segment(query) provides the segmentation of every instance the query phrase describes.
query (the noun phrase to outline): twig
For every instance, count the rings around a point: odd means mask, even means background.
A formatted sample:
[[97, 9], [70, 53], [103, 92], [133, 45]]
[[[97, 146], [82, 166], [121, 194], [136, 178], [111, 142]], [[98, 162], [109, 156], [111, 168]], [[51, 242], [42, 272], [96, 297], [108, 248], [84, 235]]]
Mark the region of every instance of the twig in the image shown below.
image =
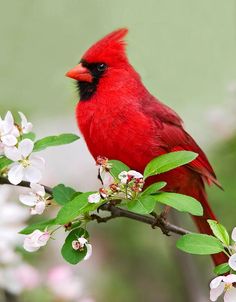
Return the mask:
[[[167, 235], [171, 232], [176, 234], [183, 235], [190, 233], [191, 232], [187, 230], [177, 226], [170, 223], [165, 219], [161, 216], [155, 215], [155, 217], [144, 215], [138, 214], [118, 207], [112, 204], [108, 203], [101, 205], [100, 209], [104, 211], [107, 211], [111, 213], [111, 215], [107, 217], [100, 217], [99, 215], [93, 214], [91, 216], [92, 219], [97, 221], [98, 223], [105, 222], [114, 218], [120, 217], [124, 217], [144, 223], [151, 225], [153, 227], [157, 227], [161, 229], [163, 233]], [[0, 178], [0, 184], [5, 184], [12, 185], [7, 178], [1, 177]], [[18, 186], [26, 187], [30, 187], [30, 183], [26, 181], [22, 181]], [[44, 186], [46, 193], [47, 193], [52, 196], [52, 188], [48, 187], [49, 186]]]
[[[10, 183], [8, 179], [4, 177], [0, 177], [0, 184], [4, 185], [2, 184], [12, 185], [12, 183]], [[16, 186], [24, 187], [29, 188], [30, 188], [30, 182], [24, 181], [21, 182], [21, 183]], [[45, 188], [45, 192], [50, 195], [52, 196], [52, 188], [48, 187], [49, 186], [41, 185]]]

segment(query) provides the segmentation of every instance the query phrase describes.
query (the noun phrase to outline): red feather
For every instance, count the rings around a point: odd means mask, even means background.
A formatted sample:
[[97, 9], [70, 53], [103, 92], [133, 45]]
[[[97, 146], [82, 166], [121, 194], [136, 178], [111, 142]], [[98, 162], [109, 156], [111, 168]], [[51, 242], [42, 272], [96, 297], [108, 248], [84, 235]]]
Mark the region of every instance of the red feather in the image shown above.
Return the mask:
[[[162, 154], [173, 151], [184, 150], [194, 151], [200, 155], [192, 163], [149, 179], [149, 183], [156, 181], [163, 180], [168, 184], [165, 190], [177, 192], [192, 196], [200, 201], [204, 209], [204, 217], [193, 217], [201, 233], [212, 234], [206, 219], [216, 219], [208, 203], [203, 181], [219, 185], [214, 172], [206, 156], [190, 135], [184, 130], [181, 118], [170, 108], [162, 103], [149, 93], [143, 84], [139, 75], [129, 63], [125, 51], [125, 43], [123, 39], [127, 33], [127, 29], [120, 29], [106, 36], [91, 47], [84, 55], [82, 59], [89, 63], [104, 62], [109, 67], [99, 81], [94, 95], [88, 100], [78, 102], [76, 113], [78, 124], [83, 134], [89, 149], [94, 158], [100, 155], [112, 159], [117, 159], [125, 163], [131, 168], [141, 172], [149, 161]], [[212, 255], [216, 265], [228, 260], [224, 254]]]

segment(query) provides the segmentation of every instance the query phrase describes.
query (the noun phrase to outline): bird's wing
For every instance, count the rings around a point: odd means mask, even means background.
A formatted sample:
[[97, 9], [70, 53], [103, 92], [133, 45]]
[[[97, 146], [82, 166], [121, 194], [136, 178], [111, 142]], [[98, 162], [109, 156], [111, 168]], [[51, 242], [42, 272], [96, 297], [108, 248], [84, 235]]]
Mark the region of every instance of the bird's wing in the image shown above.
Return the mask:
[[183, 123], [180, 117], [172, 109], [167, 106], [156, 100], [155, 102], [151, 101], [147, 107], [146, 105], [145, 111], [149, 111], [147, 113], [152, 116], [157, 125], [157, 134], [158, 140], [163, 147], [169, 152], [184, 150], [195, 152], [199, 155], [195, 160], [188, 164], [189, 168], [201, 174], [208, 183], [209, 184], [214, 183], [218, 186], [221, 187], [221, 186], [217, 179], [213, 169], [206, 156], [204, 153], [191, 136], [185, 131], [183, 127]]

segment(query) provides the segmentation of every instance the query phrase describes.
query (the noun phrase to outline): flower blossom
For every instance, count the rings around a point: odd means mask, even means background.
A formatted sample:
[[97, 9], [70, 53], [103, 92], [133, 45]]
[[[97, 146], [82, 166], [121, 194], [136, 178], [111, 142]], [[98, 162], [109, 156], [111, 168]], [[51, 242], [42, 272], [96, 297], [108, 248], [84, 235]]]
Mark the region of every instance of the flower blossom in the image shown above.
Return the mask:
[[112, 166], [111, 162], [110, 164], [108, 158], [100, 156], [98, 156], [96, 160], [96, 164], [99, 166], [99, 175], [102, 182], [104, 188], [106, 188], [113, 183], [114, 183], [114, 179], [110, 173], [110, 170]]
[[17, 147], [6, 148], [5, 153], [6, 157], [15, 162], [11, 165], [8, 174], [8, 178], [11, 183], [15, 185], [19, 184], [23, 180], [25, 180], [34, 183], [38, 183], [42, 176], [42, 170], [44, 166], [44, 159], [40, 157], [33, 155], [32, 153], [34, 146], [33, 140], [28, 139], [23, 139], [18, 145]]
[[40, 247], [45, 246], [50, 238], [50, 233], [47, 231], [46, 230], [43, 232], [39, 230], [36, 230], [30, 234], [25, 238], [23, 247], [24, 247], [25, 250], [29, 252], [34, 252], [40, 249]]
[[49, 270], [47, 277], [46, 283], [49, 288], [56, 297], [58, 301], [80, 301], [82, 300], [77, 300], [81, 297], [83, 290], [83, 285], [82, 281], [75, 273], [70, 266], [64, 265], [57, 265]]
[[91, 203], [99, 203], [101, 199], [101, 197], [99, 193], [94, 193], [88, 196], [88, 202]]
[[235, 271], [236, 271], [236, 227], [235, 227], [232, 232], [232, 233], [231, 237], [234, 242], [234, 244], [231, 248], [231, 249], [234, 253], [229, 259], [228, 263], [231, 268]]
[[32, 190], [27, 194], [20, 194], [19, 199], [22, 203], [28, 206], [34, 207], [35, 208], [31, 208], [31, 215], [39, 214], [39, 215], [43, 213], [46, 207], [46, 204], [45, 191], [44, 187], [39, 184], [37, 184], [31, 183], [30, 186]]
[[78, 239], [73, 241], [72, 244], [72, 248], [77, 251], [82, 251], [85, 246], [87, 250], [86, 257], [85, 255], [84, 260], [88, 260], [91, 257], [92, 253], [92, 245], [88, 243], [88, 240], [86, 238], [82, 237], [78, 238]]
[[236, 281], [236, 275], [232, 274], [225, 276], [219, 276], [213, 279], [210, 284], [210, 300], [212, 301], [216, 301], [225, 291], [224, 297], [224, 301], [227, 302], [235, 302], [236, 300], [236, 287], [235, 289], [234, 284]]
[[0, 118], [0, 155], [3, 155], [5, 150], [5, 148], [15, 146], [17, 143], [17, 137], [19, 136], [19, 132], [17, 128], [14, 124], [14, 120], [12, 115], [10, 111], [8, 111], [3, 121], [1, 117]]
[[140, 173], [134, 170], [129, 170], [131, 171], [126, 172], [128, 171], [122, 171], [118, 176], [118, 177], [121, 181], [122, 184], [126, 184], [128, 182], [133, 179], [143, 179], [143, 175]]
[[26, 134], [32, 131], [33, 126], [32, 123], [28, 122], [25, 116], [22, 112], [18, 112], [21, 118], [21, 124], [20, 129], [23, 134]]

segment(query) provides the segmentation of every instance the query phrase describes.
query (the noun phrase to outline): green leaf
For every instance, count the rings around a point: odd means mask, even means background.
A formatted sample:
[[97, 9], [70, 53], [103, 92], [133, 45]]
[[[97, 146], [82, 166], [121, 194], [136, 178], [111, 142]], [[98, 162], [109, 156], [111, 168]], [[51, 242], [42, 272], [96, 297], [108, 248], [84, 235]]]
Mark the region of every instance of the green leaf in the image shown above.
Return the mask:
[[148, 163], [144, 171], [144, 178], [146, 178], [150, 176], [163, 173], [176, 168], [180, 166], [184, 165], [194, 160], [198, 155], [199, 154], [189, 151], [175, 151], [177, 152], [173, 152], [161, 155], [155, 158]]
[[111, 175], [116, 179], [118, 179], [118, 175], [123, 171], [129, 171], [130, 169], [129, 167], [120, 161], [116, 160], [109, 160], [109, 163], [113, 164], [112, 165], [110, 172]]
[[57, 225], [55, 217], [54, 219], [45, 220], [37, 223], [32, 224], [26, 227], [19, 232], [20, 234], [24, 234], [26, 235], [31, 234], [34, 230], [39, 229], [37, 230], [43, 231], [47, 228], [51, 227], [52, 226]]
[[230, 238], [228, 233], [225, 227], [221, 224], [214, 220], [207, 220], [213, 233], [221, 242], [227, 246], [231, 245], [230, 244]]
[[95, 192], [87, 192], [81, 194], [77, 196], [71, 201], [70, 201], [63, 206], [58, 213], [56, 218], [56, 222], [60, 225], [63, 225], [74, 220], [77, 217], [87, 212], [93, 211], [98, 208], [101, 204], [102, 203], [89, 203], [88, 200], [89, 195], [93, 194]]
[[224, 248], [221, 242], [216, 238], [212, 236], [203, 234], [198, 234], [192, 233], [194, 234], [187, 234], [183, 236], [178, 240], [176, 244], [177, 248], [178, 248], [183, 251], [192, 254], [200, 255], [204, 255], [215, 254], [221, 252], [225, 249]]
[[138, 198], [127, 202], [127, 206], [130, 211], [141, 214], [147, 214], [151, 213], [154, 209], [156, 204], [156, 202], [152, 195], [141, 195], [137, 197]]
[[36, 137], [35, 133], [31, 132], [27, 133], [22, 135], [22, 139], [26, 139], [26, 138], [31, 140], [34, 141]]
[[0, 157], [0, 172], [2, 170], [12, 163], [12, 160], [11, 160], [4, 156]]
[[231, 269], [229, 265], [227, 264], [229, 263], [225, 263], [221, 264], [215, 267], [214, 269], [214, 273], [218, 275], [222, 275], [230, 271]]
[[49, 136], [41, 139], [35, 142], [34, 149], [33, 151], [36, 152], [43, 150], [49, 147], [57, 146], [62, 145], [69, 144], [79, 139], [79, 138], [77, 135], [68, 133], [70, 134], [63, 134], [56, 136]]
[[61, 205], [64, 205], [68, 202], [72, 200], [76, 192], [73, 188], [69, 187], [67, 187], [63, 184], [59, 184], [53, 188], [53, 197], [56, 202]]
[[157, 192], [167, 185], [167, 183], [165, 182], [156, 182], [158, 183], [154, 183], [152, 184], [148, 187], [142, 192], [142, 195], [148, 195], [157, 193]]
[[153, 196], [154, 197], [156, 201], [172, 207], [179, 211], [184, 212], [186, 212], [196, 216], [202, 216], [203, 214], [203, 209], [201, 203], [192, 197], [185, 195], [176, 193], [166, 192], [162, 192], [151, 196]]
[[80, 237], [84, 236], [87, 240], [88, 236], [88, 235], [87, 231], [81, 228], [78, 228], [70, 232], [65, 241], [64, 245], [62, 246], [61, 253], [64, 259], [71, 264], [75, 265], [76, 264], [80, 262], [86, 256], [87, 252], [87, 248], [85, 246], [84, 249], [81, 251], [72, 249], [72, 242]]

